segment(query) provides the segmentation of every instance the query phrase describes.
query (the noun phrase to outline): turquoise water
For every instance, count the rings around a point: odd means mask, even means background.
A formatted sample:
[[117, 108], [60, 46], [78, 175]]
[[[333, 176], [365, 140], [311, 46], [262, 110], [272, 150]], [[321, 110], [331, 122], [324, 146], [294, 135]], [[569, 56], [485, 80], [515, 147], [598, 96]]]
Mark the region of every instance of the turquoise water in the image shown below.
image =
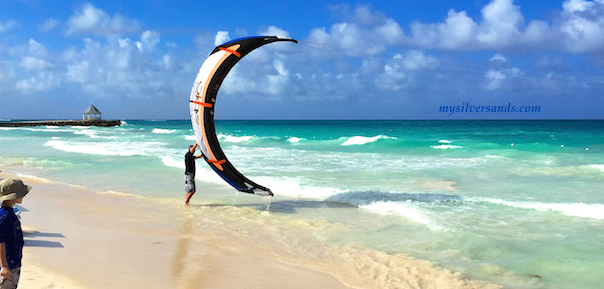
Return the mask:
[[[275, 192], [269, 209], [275, 220], [284, 215], [291, 219], [326, 221], [331, 224], [344, 226], [346, 230], [322, 230], [317, 234], [329, 244], [349, 245], [381, 251], [392, 255], [400, 253], [431, 261], [445, 268], [463, 273], [471, 278], [493, 282], [509, 288], [599, 288], [604, 270], [604, 130], [604, 121], [217, 121], [217, 131], [224, 151], [236, 168], [249, 178]], [[61, 127], [0, 128], [0, 170], [48, 180], [93, 188], [98, 191], [170, 199], [184, 199], [184, 155], [188, 146], [195, 141], [189, 121], [127, 121], [122, 126], [111, 128]], [[225, 202], [235, 207], [267, 208], [265, 198], [237, 193], [226, 184], [202, 161], [198, 161], [198, 192], [192, 202]]]

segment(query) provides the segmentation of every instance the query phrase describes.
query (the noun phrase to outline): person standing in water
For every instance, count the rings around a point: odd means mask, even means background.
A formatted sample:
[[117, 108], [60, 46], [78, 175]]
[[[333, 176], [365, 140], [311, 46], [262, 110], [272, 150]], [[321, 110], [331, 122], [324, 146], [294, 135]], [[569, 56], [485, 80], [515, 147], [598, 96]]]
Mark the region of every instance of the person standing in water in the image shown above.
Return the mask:
[[185, 155], [185, 186], [186, 196], [184, 205], [187, 206], [190, 200], [196, 191], [195, 176], [196, 165], [195, 167], [195, 160], [202, 157], [202, 154], [195, 156], [194, 154], [196, 149], [198, 145], [196, 142], [194, 145], [190, 145], [188, 151]]

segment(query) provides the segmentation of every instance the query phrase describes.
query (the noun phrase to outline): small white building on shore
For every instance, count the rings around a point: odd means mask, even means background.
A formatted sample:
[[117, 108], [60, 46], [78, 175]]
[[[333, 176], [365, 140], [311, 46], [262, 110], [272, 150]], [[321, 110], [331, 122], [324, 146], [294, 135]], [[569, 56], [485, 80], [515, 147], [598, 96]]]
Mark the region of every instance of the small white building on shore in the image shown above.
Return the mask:
[[83, 112], [83, 119], [84, 121], [101, 120], [101, 113], [95, 106], [91, 104], [90, 107]]

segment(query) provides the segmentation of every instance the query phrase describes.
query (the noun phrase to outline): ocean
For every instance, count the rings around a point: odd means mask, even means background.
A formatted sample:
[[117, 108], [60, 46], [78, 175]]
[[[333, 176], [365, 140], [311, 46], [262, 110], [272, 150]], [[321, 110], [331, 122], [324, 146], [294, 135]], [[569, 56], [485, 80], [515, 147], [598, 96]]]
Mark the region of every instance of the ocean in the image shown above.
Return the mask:
[[[250, 179], [272, 190], [275, 195], [272, 199], [237, 192], [216, 175], [201, 159], [197, 161], [197, 193], [191, 201], [200, 219], [195, 223], [199, 228], [260, 243], [266, 242], [284, 255], [302, 255], [308, 258], [327, 258], [324, 248], [353, 248], [346, 255], [362, 269], [369, 261], [358, 252], [377, 252], [387, 260], [403, 254], [464, 275], [470, 279], [491, 282], [509, 288], [601, 288], [604, 254], [604, 121], [429, 121], [423, 120], [359, 121], [265, 121], [219, 120], [216, 124], [219, 139], [225, 153], [237, 169]], [[109, 128], [87, 127], [40, 127], [0, 128], [0, 170], [46, 181], [90, 188], [99, 193], [148, 198], [171, 204], [184, 200], [184, 154], [195, 138], [189, 121], [148, 121], [126, 120], [121, 126]], [[380, 274], [388, 275], [394, 269], [384, 265]]]

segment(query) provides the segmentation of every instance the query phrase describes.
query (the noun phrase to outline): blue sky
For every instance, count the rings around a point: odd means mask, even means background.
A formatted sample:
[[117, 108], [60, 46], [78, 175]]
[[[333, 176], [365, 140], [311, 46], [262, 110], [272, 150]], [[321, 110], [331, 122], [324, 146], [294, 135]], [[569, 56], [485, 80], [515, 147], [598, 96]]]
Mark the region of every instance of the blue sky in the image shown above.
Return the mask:
[[240, 61], [224, 82], [217, 99], [216, 118], [221, 119], [602, 119], [604, 103], [604, 0], [532, 1], [493, 0], [489, 1], [378, 1], [372, 2], [312, 1], [254, 1], [245, 3], [224, 1], [166, 1], [160, 0], [102, 1], [0, 0], [0, 119], [49, 119], [76, 118], [92, 103], [102, 111], [104, 119], [188, 119], [188, 97], [197, 72], [209, 52], [218, 44], [244, 36], [265, 35], [289, 36], [301, 43], [276, 43], [258, 49]]

